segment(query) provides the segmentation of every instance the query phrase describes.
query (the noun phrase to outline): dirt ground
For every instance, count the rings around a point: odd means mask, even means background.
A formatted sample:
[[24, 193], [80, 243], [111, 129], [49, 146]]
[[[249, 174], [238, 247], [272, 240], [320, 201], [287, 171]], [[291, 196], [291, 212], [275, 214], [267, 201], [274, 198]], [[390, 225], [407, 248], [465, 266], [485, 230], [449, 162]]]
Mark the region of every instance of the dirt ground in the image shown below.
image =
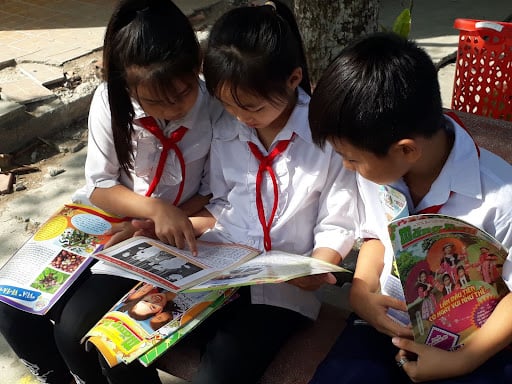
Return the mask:
[[[38, 137], [22, 148], [12, 153], [0, 154], [0, 168], [2, 173], [11, 172], [15, 178], [15, 182], [12, 193], [0, 195], [0, 210], [2, 205], [20, 196], [24, 191], [40, 187], [51, 173], [62, 172], [60, 165], [67, 156], [71, 156], [87, 144], [87, 115], [83, 119], [68, 126], [50, 137]], [[50, 88], [61, 100], [74, 97], [76, 93], [86, 90], [85, 85], [94, 86], [100, 82], [101, 74], [101, 52], [98, 51], [64, 64], [62, 68], [65, 76], [65, 81]], [[0, 69], [0, 81], [11, 80], [23, 76], [16, 67]]]
[[[52, 173], [66, 172], [61, 166], [66, 157], [72, 156], [74, 152], [84, 147], [87, 141], [87, 120], [80, 121], [51, 137], [46, 139], [40, 138], [36, 140], [30, 145], [23, 148], [12, 157], [10, 166], [5, 168], [15, 175], [15, 185], [12, 193], [0, 195], [0, 210], [2, 209], [2, 205], [20, 196], [24, 191], [41, 187], [47, 177], [51, 177]], [[21, 186], [22, 190], [15, 190]]]

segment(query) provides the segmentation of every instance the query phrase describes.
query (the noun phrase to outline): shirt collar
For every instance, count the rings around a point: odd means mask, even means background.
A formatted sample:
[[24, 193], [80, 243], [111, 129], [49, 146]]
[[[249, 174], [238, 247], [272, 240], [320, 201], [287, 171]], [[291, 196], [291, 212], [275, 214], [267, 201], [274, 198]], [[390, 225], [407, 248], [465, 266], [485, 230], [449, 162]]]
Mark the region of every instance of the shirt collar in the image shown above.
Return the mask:
[[[433, 182], [429, 191], [422, 200], [415, 208], [415, 213], [429, 207], [445, 204], [449, 199], [451, 192], [477, 199], [482, 199], [481, 181], [479, 162], [479, 157], [476, 144], [466, 129], [457, 124], [454, 120], [445, 115], [446, 124], [450, 125], [454, 131], [455, 140], [451, 151], [440, 173], [434, 182]], [[401, 180], [393, 186], [402, 191], [407, 190], [404, 182]], [[412, 207], [411, 203], [409, 193], [405, 193], [408, 197], [408, 205]]]
[[[455, 137], [453, 148], [440, 174], [431, 187], [431, 191], [438, 195], [445, 195], [452, 191], [459, 194], [474, 198], [482, 199], [482, 195], [479, 162], [479, 157], [477, 145], [467, 130], [462, 127], [449, 117], [445, 116], [446, 123], [451, 125], [454, 129]], [[450, 187], [448, 191], [447, 185]], [[444, 189], [444, 193], [440, 192]]]

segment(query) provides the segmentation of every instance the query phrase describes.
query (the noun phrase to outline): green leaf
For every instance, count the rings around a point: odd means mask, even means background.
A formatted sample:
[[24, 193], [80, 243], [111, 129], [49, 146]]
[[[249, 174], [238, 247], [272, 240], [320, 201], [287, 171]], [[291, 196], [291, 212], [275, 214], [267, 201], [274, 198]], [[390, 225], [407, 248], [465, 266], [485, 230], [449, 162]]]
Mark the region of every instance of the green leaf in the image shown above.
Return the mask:
[[405, 38], [408, 38], [410, 32], [411, 26], [411, 12], [409, 8], [405, 8], [399, 15], [395, 20], [395, 21], [392, 28], [393, 32], [394, 32]]

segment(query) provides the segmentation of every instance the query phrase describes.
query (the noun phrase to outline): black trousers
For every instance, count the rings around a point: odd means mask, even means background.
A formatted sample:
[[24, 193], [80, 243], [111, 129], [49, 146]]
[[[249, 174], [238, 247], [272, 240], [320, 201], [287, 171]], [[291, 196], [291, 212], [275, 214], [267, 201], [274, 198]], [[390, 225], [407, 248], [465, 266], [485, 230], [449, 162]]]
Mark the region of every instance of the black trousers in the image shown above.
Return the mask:
[[132, 280], [106, 275], [92, 275], [87, 271], [79, 279], [47, 314], [43, 316], [31, 314], [0, 303], [0, 331], [13, 350], [34, 375], [45, 379], [45, 383], [58, 384], [69, 384], [72, 379], [71, 372], [87, 383], [96, 384], [106, 384], [107, 381], [102, 373], [96, 351], [86, 352], [84, 346], [80, 341], [83, 336], [99, 319], [106, 312], [137, 282]]
[[[296, 312], [281, 308], [267, 305], [251, 304], [249, 287], [242, 287], [238, 292], [240, 296], [236, 299], [217, 311], [189, 335], [184, 338], [180, 343], [192, 343], [201, 348], [201, 360], [197, 374], [193, 379], [192, 384], [248, 384], [257, 383], [270, 363], [288, 338], [299, 329], [310, 323], [310, 320]], [[120, 365], [108, 371], [109, 382], [113, 384], [124, 384], [135, 383], [156, 384], [161, 382], [150, 370], [156, 372], [156, 368], [147, 367], [144, 376], [139, 376], [141, 372], [140, 365]]]
[[[153, 366], [146, 368], [136, 361], [128, 365], [120, 364], [111, 369], [94, 347], [89, 353], [80, 342], [85, 333], [127, 292], [135, 285], [136, 281], [108, 275], [85, 274], [46, 316], [33, 315], [0, 303], [0, 331], [15, 352], [20, 357], [36, 376], [44, 377], [47, 383], [58, 384], [69, 384], [72, 378], [70, 371], [85, 383], [98, 384], [140, 384], [161, 384], [157, 371]], [[193, 380], [193, 384], [205, 384], [256, 383], [286, 340], [310, 320], [296, 312], [273, 306], [251, 304], [249, 287], [239, 289], [239, 297], [216, 312], [181, 342], [199, 343], [202, 349], [202, 356], [198, 374]]]
[[[362, 321], [353, 313], [349, 318], [346, 326], [323, 361], [318, 367], [314, 376], [309, 384], [363, 384], [368, 383], [391, 384], [413, 384], [404, 371], [397, 367], [395, 356], [398, 350], [391, 342], [391, 338], [379, 332], [371, 326]], [[512, 383], [512, 350], [507, 348], [495, 355], [485, 363], [467, 375], [447, 379], [424, 382], [426, 384], [503, 384]]]

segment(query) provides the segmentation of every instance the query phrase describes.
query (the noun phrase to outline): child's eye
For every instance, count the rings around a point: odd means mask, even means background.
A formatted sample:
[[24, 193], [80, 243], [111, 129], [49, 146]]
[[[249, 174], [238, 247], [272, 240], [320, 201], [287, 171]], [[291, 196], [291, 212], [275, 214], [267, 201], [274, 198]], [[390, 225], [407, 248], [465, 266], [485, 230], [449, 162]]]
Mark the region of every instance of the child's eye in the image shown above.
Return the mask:
[[261, 107], [259, 107], [255, 109], [248, 109], [249, 113], [250, 112], [256, 113], [261, 111], [265, 108], [263, 106]]

